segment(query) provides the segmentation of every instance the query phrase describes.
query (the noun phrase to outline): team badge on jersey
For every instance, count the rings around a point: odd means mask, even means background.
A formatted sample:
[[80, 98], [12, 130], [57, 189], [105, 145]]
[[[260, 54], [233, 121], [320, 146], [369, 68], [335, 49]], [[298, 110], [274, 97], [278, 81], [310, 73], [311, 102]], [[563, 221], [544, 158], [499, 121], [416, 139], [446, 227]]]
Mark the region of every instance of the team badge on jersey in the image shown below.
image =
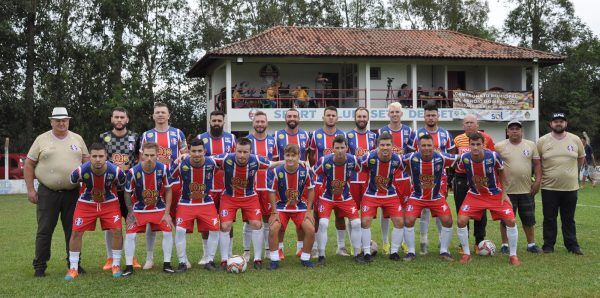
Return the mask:
[[111, 137], [107, 135], [107, 136], [104, 137], [104, 141], [106, 142], [110, 142], [111, 141]]

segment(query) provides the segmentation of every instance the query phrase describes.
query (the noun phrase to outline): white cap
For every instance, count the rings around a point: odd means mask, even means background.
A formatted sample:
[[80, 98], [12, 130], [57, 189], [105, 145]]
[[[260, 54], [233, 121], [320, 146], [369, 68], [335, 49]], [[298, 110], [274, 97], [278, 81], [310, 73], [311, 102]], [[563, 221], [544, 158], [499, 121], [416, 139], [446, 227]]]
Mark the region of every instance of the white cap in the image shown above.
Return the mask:
[[67, 111], [68, 110], [64, 107], [55, 107], [52, 112], [52, 116], [49, 117], [49, 119], [70, 119], [73, 117], [69, 117]]

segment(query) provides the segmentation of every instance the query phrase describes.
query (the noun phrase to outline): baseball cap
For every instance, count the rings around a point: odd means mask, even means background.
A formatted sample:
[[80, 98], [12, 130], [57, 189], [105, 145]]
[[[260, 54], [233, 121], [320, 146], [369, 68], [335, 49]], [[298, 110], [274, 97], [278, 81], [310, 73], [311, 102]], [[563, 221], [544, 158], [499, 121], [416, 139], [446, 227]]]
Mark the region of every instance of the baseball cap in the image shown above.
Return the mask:
[[516, 119], [512, 119], [514, 120], [509, 121], [507, 125], [507, 128], [514, 124], [516, 124], [520, 127], [522, 127], [522, 123]]
[[562, 112], [555, 112], [557, 113], [553, 113], [551, 120], [552, 122], [552, 120], [561, 119], [567, 121], [566, 114]]

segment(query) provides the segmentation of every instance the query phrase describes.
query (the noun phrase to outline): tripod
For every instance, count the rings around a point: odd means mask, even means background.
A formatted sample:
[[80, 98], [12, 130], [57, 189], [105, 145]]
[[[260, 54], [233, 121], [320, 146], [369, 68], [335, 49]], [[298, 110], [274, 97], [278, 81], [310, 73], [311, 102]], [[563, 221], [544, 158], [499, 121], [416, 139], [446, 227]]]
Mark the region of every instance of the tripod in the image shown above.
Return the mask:
[[393, 93], [392, 87], [392, 83], [394, 79], [395, 78], [388, 77], [387, 80], [387, 88], [386, 101], [386, 105], [394, 101], [395, 97]]

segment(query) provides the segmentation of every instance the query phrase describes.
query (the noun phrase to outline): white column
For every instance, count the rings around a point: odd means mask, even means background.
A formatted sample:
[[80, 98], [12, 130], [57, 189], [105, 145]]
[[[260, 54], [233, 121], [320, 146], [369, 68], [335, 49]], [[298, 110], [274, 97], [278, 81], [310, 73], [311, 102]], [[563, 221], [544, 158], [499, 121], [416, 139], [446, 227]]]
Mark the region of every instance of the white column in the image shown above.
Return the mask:
[[539, 138], [539, 132], [540, 118], [539, 120], [540, 115], [539, 110], [540, 112], [539, 105], [540, 105], [539, 98], [539, 67], [537, 63], [536, 62], [533, 66], [533, 84], [534, 100], [534, 104], [537, 116], [535, 120], [535, 140], [537, 141]]
[[210, 113], [214, 111], [214, 103], [211, 90], [212, 90], [211, 86], [213, 85], [212, 82], [212, 76], [207, 74], [204, 78], [205, 82], [206, 94], [206, 111], [207, 109], [206, 118], [206, 127], [208, 128], [210, 127], [209, 122], [209, 118]]
[[[417, 80], [417, 65], [415, 64], [411, 64], [411, 81], [412, 95], [413, 109], [415, 109], [416, 111], [417, 105], [417, 91], [418, 87]], [[417, 129], [417, 119], [413, 120], [413, 129]]]
[[485, 80], [484, 87], [485, 90], [489, 90], [489, 79], [488, 70], [488, 66], [486, 66], [488, 65], [484, 66], [484, 74], [485, 72], [484, 76]]
[[522, 67], [521, 70], [521, 89], [522, 91], [526, 91], [527, 89], [527, 69], [526, 67]]
[[[369, 113], [371, 108], [371, 104], [370, 75], [370, 63], [366, 63], [365, 66], [365, 102], [365, 106], [369, 111]], [[371, 129], [370, 128], [370, 120], [367, 125], [367, 130]], [[359, 105], [360, 107], [360, 102]]]
[[446, 65], [444, 65], [444, 91], [448, 97], [448, 66]]
[[231, 131], [231, 117], [228, 115], [231, 113], [232, 109], [232, 94], [231, 90], [232, 86], [232, 75], [231, 62], [230, 60], [226, 60], [226, 100], [227, 114], [228, 114], [226, 118], [225, 129], [227, 131]]

